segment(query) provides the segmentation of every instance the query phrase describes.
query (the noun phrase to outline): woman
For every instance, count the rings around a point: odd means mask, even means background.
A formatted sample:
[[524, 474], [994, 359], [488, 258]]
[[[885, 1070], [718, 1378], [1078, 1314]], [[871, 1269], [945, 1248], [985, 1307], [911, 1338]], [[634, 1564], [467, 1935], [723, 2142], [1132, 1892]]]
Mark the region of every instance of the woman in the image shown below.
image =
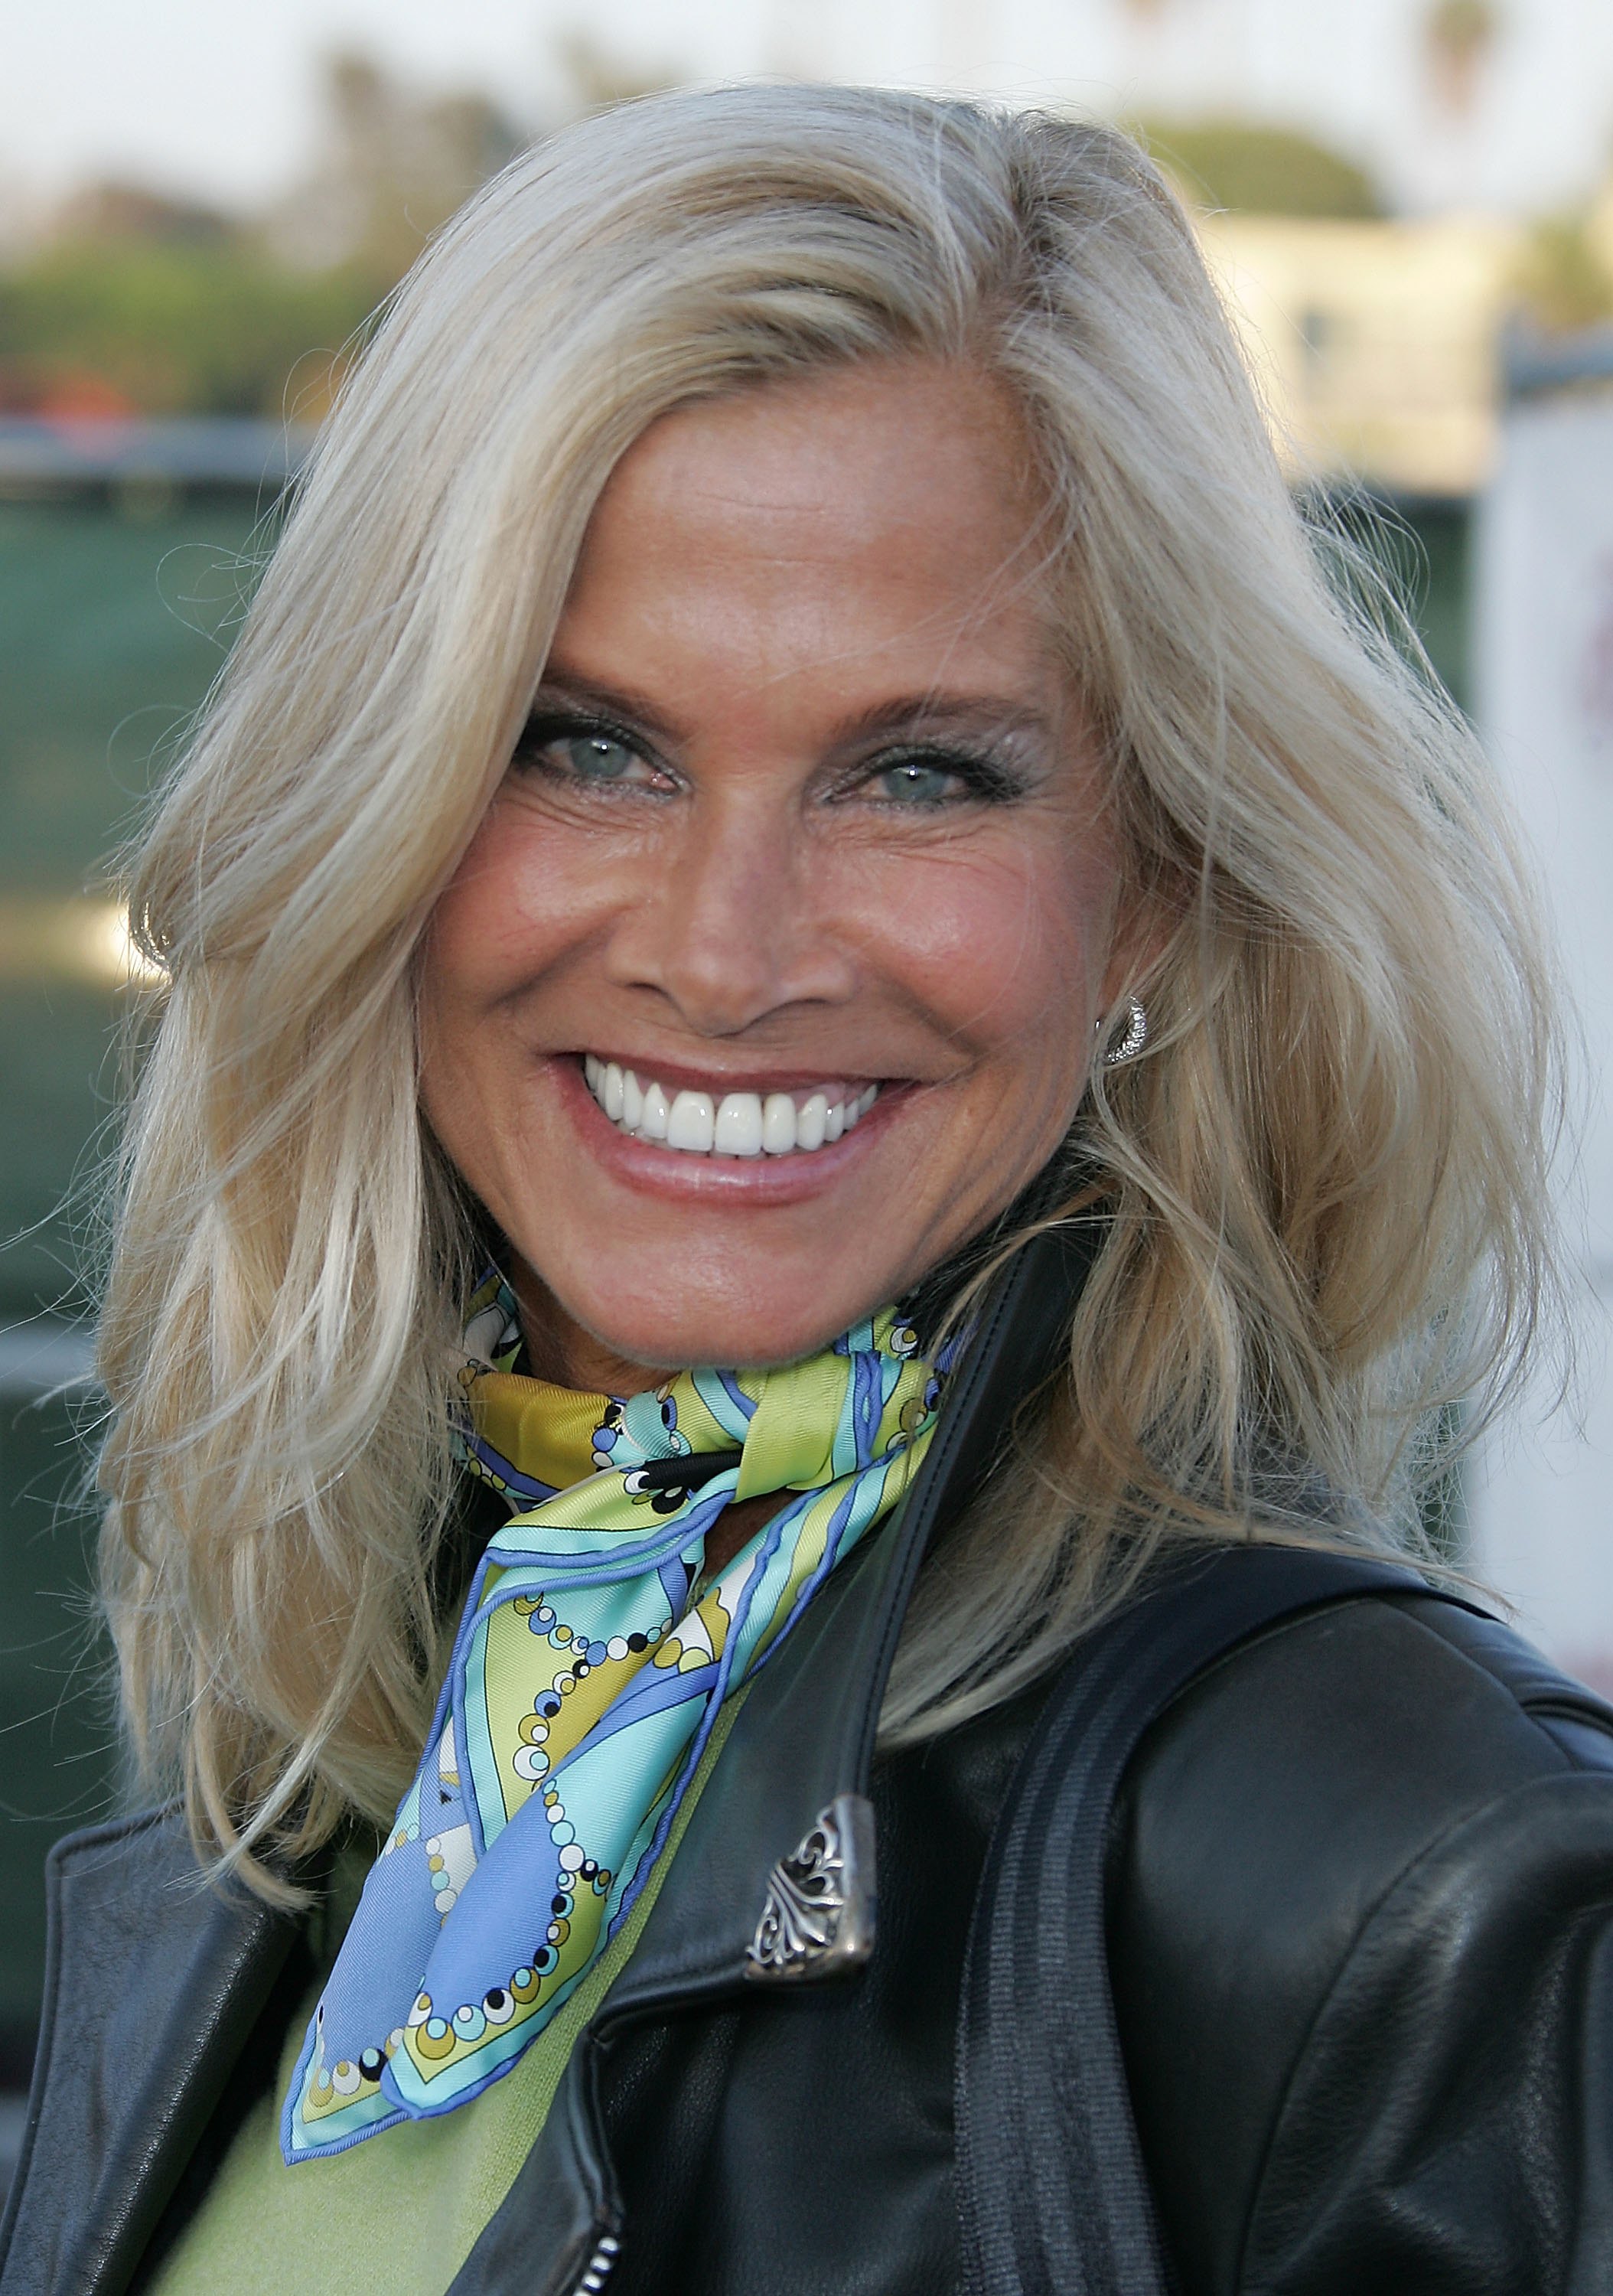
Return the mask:
[[[1413, 1555], [1425, 1428], [1505, 1384], [1540, 1297], [1553, 1030], [1528, 898], [1482, 767], [1452, 713], [1318, 568], [1183, 217], [1136, 150], [1109, 131], [870, 93], [777, 89], [668, 98], [589, 122], [514, 165], [422, 258], [346, 392], [135, 876], [134, 914], [168, 983], [134, 1110], [104, 1325], [106, 1586], [135, 1746], [178, 1801], [69, 1844], [55, 1861], [52, 1996], [3, 2288], [785, 2291], [1101, 2284], [1053, 2219], [1108, 2205], [1071, 2152], [1061, 2190], [993, 2230], [1019, 2163], [980, 2164], [1026, 2112], [1086, 2113], [1095, 2161], [1140, 2141], [1150, 2186], [1109, 2283], [1149, 2287], [1154, 2239], [1183, 2290], [1591, 2290], [1613, 2269], [1602, 1997], [1613, 1868], [1613, 1755], [1601, 1713], [1493, 1626], [1350, 1553]], [[1107, 1889], [1109, 1964], [1093, 2022], [1060, 1980], [987, 1982], [1095, 1731], [1069, 1703], [1112, 1677], [1128, 1704]], [[1310, 1549], [1265, 1631], [1203, 1629], [1240, 1548]], [[1057, 1892], [1036, 1941], [1089, 1974], [1102, 1926]], [[1097, 2119], [1082, 2060], [1112, 1996], [1126, 2080]]]

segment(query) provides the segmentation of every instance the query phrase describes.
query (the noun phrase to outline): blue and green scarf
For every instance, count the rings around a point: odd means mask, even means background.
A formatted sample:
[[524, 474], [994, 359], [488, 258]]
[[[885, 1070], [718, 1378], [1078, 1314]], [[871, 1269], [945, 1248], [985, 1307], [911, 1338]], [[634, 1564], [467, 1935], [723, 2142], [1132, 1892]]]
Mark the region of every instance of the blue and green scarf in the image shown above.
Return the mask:
[[[421, 1768], [397, 1814], [314, 2016], [283, 2111], [282, 2149], [289, 2164], [342, 2151], [396, 2123], [454, 2111], [511, 2070], [619, 1929], [655, 1864], [724, 1701], [779, 1646], [827, 1575], [908, 1489], [929, 1439], [946, 1358], [926, 1364], [913, 1329], [893, 1310], [856, 1324], [820, 1355], [770, 1372], [692, 1371], [626, 1400], [579, 1393], [515, 1373], [520, 1341], [512, 1294], [491, 1272], [469, 1303], [461, 1443], [466, 1466], [513, 1509], [472, 1578]], [[782, 1505], [716, 1577], [704, 1577], [705, 1538], [729, 1504], [776, 1493]]]

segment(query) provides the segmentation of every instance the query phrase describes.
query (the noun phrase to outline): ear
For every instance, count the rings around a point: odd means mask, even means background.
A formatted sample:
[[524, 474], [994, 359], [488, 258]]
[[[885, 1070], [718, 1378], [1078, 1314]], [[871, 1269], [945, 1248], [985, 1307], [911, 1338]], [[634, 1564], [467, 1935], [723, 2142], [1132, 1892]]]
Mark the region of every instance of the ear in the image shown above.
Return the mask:
[[1179, 920], [1179, 909], [1153, 889], [1125, 895], [1118, 907], [1101, 988], [1101, 1012], [1109, 1013], [1124, 996], [1135, 995], [1146, 1004], [1148, 982], [1162, 958]]

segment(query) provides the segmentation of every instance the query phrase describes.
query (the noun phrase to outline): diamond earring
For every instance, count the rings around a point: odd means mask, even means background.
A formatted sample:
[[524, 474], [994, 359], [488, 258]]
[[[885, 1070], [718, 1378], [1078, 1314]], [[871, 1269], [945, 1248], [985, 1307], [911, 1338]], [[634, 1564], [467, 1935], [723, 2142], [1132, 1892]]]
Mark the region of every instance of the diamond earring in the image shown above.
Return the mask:
[[[1140, 1054], [1147, 1042], [1149, 1027], [1146, 1011], [1141, 1001], [1134, 996], [1126, 999], [1126, 1021], [1123, 1034], [1101, 1054], [1102, 1064], [1109, 1068], [1118, 1067], [1131, 1061]], [[1095, 1022], [1095, 1033], [1101, 1040], [1107, 1024], [1105, 1018]]]

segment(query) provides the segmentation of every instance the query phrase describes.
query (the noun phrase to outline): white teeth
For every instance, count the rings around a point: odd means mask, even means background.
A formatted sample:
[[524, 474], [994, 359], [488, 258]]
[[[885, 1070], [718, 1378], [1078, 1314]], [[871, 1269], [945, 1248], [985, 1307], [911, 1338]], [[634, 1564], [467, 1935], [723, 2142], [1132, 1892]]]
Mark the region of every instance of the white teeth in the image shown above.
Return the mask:
[[[671, 1103], [667, 1132], [667, 1144], [671, 1148], [708, 1152], [714, 1145], [715, 1111], [711, 1097], [698, 1091], [680, 1091]], [[606, 1113], [611, 1113], [607, 1100]]]
[[715, 1120], [713, 1145], [716, 1153], [748, 1157], [760, 1154], [763, 1147], [764, 1120], [760, 1097], [752, 1092], [726, 1095], [717, 1109]]
[[797, 1147], [797, 1120], [793, 1098], [790, 1094], [775, 1093], [768, 1095], [761, 1110], [761, 1146], [766, 1153], [776, 1155], [792, 1152]]
[[590, 1054], [584, 1056], [583, 1070], [591, 1091], [609, 1118], [625, 1132], [681, 1152], [745, 1158], [815, 1151], [851, 1130], [879, 1098], [880, 1086], [869, 1085], [858, 1095], [843, 1094], [831, 1101], [824, 1091], [811, 1092], [798, 1110], [793, 1094], [736, 1092], [716, 1097], [697, 1090], [679, 1091], [671, 1099], [657, 1080], [643, 1085], [635, 1071]]

